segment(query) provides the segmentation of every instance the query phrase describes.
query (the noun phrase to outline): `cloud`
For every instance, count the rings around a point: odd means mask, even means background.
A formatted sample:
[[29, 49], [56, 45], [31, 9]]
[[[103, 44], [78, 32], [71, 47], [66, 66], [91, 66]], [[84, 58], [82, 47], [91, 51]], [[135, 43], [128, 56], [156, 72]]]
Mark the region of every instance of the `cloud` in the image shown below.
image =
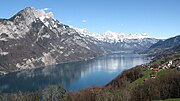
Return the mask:
[[51, 8], [43, 8], [42, 10], [44, 11], [51, 10]]
[[83, 18], [82, 22], [85, 23], [88, 21], [84, 19]]

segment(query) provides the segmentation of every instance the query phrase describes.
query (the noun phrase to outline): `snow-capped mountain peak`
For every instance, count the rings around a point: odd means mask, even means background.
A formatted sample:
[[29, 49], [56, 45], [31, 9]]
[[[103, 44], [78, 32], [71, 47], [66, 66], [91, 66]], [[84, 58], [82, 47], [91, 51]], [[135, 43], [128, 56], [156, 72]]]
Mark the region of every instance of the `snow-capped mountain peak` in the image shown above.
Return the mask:
[[121, 33], [117, 32], [113, 32], [109, 30], [104, 33], [101, 34], [89, 32], [87, 28], [78, 28], [72, 27], [83, 36], [89, 36], [93, 37], [98, 40], [101, 41], [107, 42], [111, 43], [122, 42], [127, 39], [140, 39], [151, 38], [147, 33], [143, 33], [129, 34]]
[[20, 12], [20, 13], [24, 13], [27, 15], [24, 15], [31, 18], [35, 18], [33, 17], [38, 18], [42, 21], [44, 21], [45, 18], [53, 18], [54, 20], [54, 16], [52, 12], [45, 12], [45, 10], [40, 9], [42, 10], [38, 10], [32, 7], [27, 7], [21, 11]]
[[[53, 14], [52, 12], [48, 12], [44, 10], [38, 10], [32, 7], [26, 7], [26, 8], [22, 10], [15, 15], [9, 19], [5, 20], [1, 20], [2, 23], [0, 23], [0, 32], [2, 33], [6, 33], [7, 37], [3, 38], [0, 37], [0, 40], [8, 41], [10, 39], [16, 39], [23, 38], [31, 28], [33, 23], [40, 22], [44, 23], [43, 24], [43, 27], [45, 27], [45, 26], [49, 28], [53, 31], [56, 31], [52, 28], [63, 27], [63, 29], [65, 29], [64, 25], [59, 22], [59, 21], [55, 19]], [[4, 23], [7, 23], [8, 25], [4, 25]], [[8, 30], [6, 27], [8, 26]]]
[[47, 27], [48, 25], [46, 19], [50, 19], [55, 20], [54, 16], [52, 12], [48, 12], [44, 10], [40, 9], [42, 10], [38, 10], [32, 7], [26, 7], [26, 8], [22, 10], [17, 14], [11, 18], [10, 19], [14, 22], [18, 22], [23, 20], [24, 22], [24, 24], [25, 22], [27, 26], [31, 24], [33, 22], [38, 20], [38, 19], [42, 21]]
[[54, 19], [54, 16], [52, 12], [47, 12], [47, 13], [43, 10], [35, 10], [35, 12], [34, 13], [36, 18], [39, 18], [43, 23], [44, 21], [44, 19], [47, 18], [49, 19], [50, 18]]
[[116, 32], [108, 31], [103, 34], [102, 35], [102, 36], [104, 40], [104, 41], [111, 42], [115, 42], [119, 41], [119, 34]]

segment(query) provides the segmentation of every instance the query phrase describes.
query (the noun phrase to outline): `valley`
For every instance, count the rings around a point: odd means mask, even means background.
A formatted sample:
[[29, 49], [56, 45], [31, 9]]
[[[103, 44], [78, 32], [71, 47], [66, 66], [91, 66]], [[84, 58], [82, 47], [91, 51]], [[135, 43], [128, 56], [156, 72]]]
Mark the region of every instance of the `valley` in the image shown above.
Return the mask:
[[[180, 35], [172, 36], [165, 39], [160, 39], [149, 36], [147, 33], [124, 33], [111, 31], [109, 30], [103, 33], [97, 33], [89, 31], [85, 28], [78, 28], [64, 23], [58, 20], [54, 17], [53, 13], [48, 11], [47, 8], [43, 10], [32, 7], [26, 7], [18, 12], [10, 18], [1, 18], [0, 21], [0, 101], [70, 101], [150, 101], [173, 100], [178, 101], [180, 97]], [[82, 25], [88, 22], [87, 20], [82, 20]], [[125, 27], [124, 24], [120, 24], [121, 28]]]

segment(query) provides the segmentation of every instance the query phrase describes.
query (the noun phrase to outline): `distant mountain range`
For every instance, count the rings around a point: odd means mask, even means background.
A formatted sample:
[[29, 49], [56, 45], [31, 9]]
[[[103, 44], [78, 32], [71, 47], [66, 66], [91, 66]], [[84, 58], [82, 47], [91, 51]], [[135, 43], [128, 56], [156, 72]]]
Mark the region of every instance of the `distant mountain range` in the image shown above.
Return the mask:
[[82, 34], [83, 37], [92, 37], [90, 38], [94, 40], [91, 42], [93, 42], [98, 45], [103, 47], [106, 51], [110, 52], [117, 51], [128, 51], [137, 52], [144, 51], [150, 47], [153, 44], [159, 41], [159, 39], [152, 38], [148, 35], [146, 33], [140, 34], [127, 34], [115, 32], [108, 31], [103, 34], [92, 33], [90, 32], [86, 29], [75, 28], [76, 31]]
[[145, 33], [139, 34], [130, 34], [120, 33], [116, 32], [108, 31], [102, 34], [94, 33], [89, 32], [88, 30], [84, 28], [85, 29], [81, 28], [83, 29], [79, 28], [75, 28], [77, 32], [78, 32], [86, 36], [91, 36], [99, 40], [100, 41], [111, 43], [123, 42], [128, 39], [140, 39], [151, 38], [150, 36]]
[[62, 63], [77, 61], [92, 59], [92, 58], [106, 54], [110, 52], [117, 51], [128, 51], [126, 50], [135, 51], [140, 51], [148, 49], [151, 45], [160, 40], [152, 38], [145, 34], [132, 34], [126, 35], [108, 31], [104, 34], [94, 34], [89, 32], [85, 30], [81, 30], [76, 28], [72, 28], [67, 25], [61, 23], [53, 17], [53, 15], [51, 12], [47, 13], [41, 10], [36, 10], [35, 8], [27, 7], [19, 12], [15, 15], [9, 19], [0, 19], [0, 71], [7, 72], [25, 69], [29, 69], [44, 66], [52, 65]]

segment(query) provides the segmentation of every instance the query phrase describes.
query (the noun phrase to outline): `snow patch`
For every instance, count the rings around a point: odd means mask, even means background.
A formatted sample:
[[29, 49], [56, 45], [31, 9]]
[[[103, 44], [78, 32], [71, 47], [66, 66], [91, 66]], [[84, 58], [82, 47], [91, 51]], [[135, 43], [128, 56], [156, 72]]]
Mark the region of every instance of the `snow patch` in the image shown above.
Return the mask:
[[68, 57], [70, 55], [68, 54], [64, 54], [65, 57]]
[[50, 35], [48, 34], [46, 34], [41, 36], [44, 38], [50, 38]]
[[60, 46], [53, 45], [52, 43], [49, 44], [53, 47], [54, 51], [58, 52], [58, 53], [62, 54], [63, 52], [58, 49], [64, 49], [64, 47]]
[[61, 46], [58, 48], [63, 49], [65, 48]]
[[30, 59], [22, 59], [26, 62], [18, 63], [17, 62], [16, 67], [20, 69], [30, 69], [35, 68], [35, 65], [32, 63], [35, 62]]
[[44, 23], [47, 28], [49, 26], [49, 22], [46, 22]]
[[64, 25], [63, 24], [63, 29], [66, 29]]
[[60, 54], [63, 54], [63, 51], [59, 51]]
[[57, 28], [57, 25], [56, 24], [52, 27]]
[[9, 41], [5, 38], [0, 38], [0, 41]]
[[9, 54], [9, 52], [0, 52], [0, 55], [5, 55]]
[[10, 53], [8, 52], [4, 52], [0, 47], [0, 55], [6, 55]]

